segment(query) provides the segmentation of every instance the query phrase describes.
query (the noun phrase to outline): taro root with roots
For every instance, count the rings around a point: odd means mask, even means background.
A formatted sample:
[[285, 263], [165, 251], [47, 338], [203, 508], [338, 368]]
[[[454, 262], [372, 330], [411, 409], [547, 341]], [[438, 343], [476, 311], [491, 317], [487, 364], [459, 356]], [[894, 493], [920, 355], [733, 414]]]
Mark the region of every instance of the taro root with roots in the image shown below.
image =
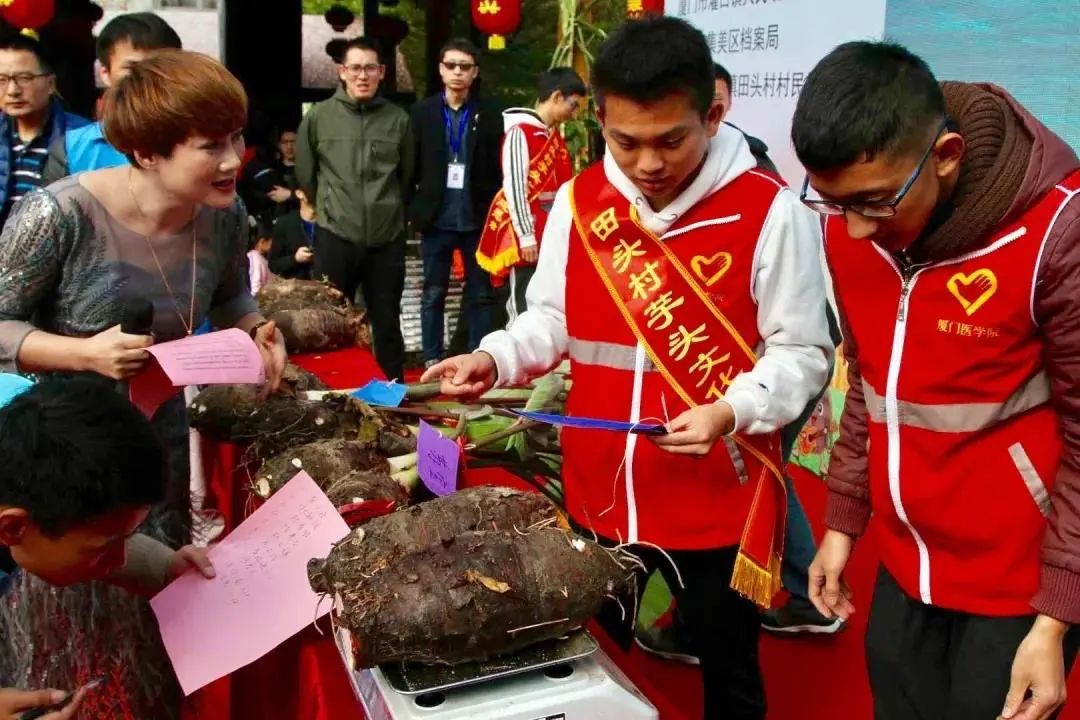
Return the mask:
[[324, 351], [357, 345], [361, 343], [361, 332], [365, 322], [363, 314], [356, 311], [322, 307], [315, 307], [292, 310], [282, 310], [270, 314], [268, 319], [274, 321], [284, 337], [286, 348], [289, 353], [306, 353]]
[[[352, 631], [354, 652], [359, 666], [369, 667], [388, 662], [405, 661], [451, 665], [509, 654], [537, 642], [564, 635], [591, 620], [606, 600], [616, 598], [628, 588], [634, 575], [633, 566], [617, 551], [607, 550], [562, 528], [547, 526], [528, 530], [470, 531], [407, 553], [368, 577], [346, 557], [331, 558], [326, 565], [336, 563], [336, 594], [342, 606], [337, 620]], [[380, 542], [369, 530], [371, 523], [364, 527], [365, 541]]]
[[[348, 586], [350, 579], [373, 574], [395, 561], [397, 557], [433, 543], [447, 542], [462, 532], [477, 530], [524, 529], [543, 524], [565, 524], [557, 507], [541, 495], [509, 488], [484, 486], [462, 490], [368, 522], [362, 528], [356, 529], [333, 547], [327, 559], [313, 559], [308, 563], [309, 577], [316, 592], [335, 593]], [[346, 572], [339, 579], [338, 571]]]
[[369, 444], [339, 439], [317, 441], [288, 449], [264, 462], [255, 477], [253, 490], [256, 495], [265, 499], [282, 487], [301, 471], [306, 472], [321, 489], [325, 490], [354, 471], [367, 470], [389, 474], [390, 466], [385, 457], [375, 452]]
[[387, 472], [380, 470], [360, 470], [351, 472], [330, 484], [326, 489], [326, 494], [335, 507], [375, 500], [384, 500], [393, 501], [399, 509], [409, 503], [409, 488]]
[[299, 310], [322, 307], [331, 308], [345, 308], [350, 305], [341, 292], [329, 284], [317, 281], [307, 280], [275, 278], [260, 289], [256, 296], [256, 300], [263, 315], [267, 317], [278, 311]]
[[192, 426], [207, 437], [222, 442], [247, 443], [270, 439], [284, 447], [298, 441], [307, 441], [334, 436], [341, 431], [341, 420], [333, 408], [327, 405], [305, 402], [290, 394], [275, 394], [262, 401], [258, 398], [259, 388], [252, 385], [217, 385], [204, 388], [189, 406], [188, 414]]
[[343, 395], [329, 395], [321, 401], [308, 401], [288, 393], [275, 394], [263, 401], [258, 400], [258, 387], [247, 385], [221, 385], [204, 388], [190, 405], [188, 414], [192, 426], [211, 439], [224, 442], [251, 443], [246, 459], [256, 461], [268, 458], [296, 446], [324, 439], [338, 438], [360, 442], [373, 448], [378, 446], [387, 456], [407, 453], [415, 449], [415, 441], [408, 427], [391, 417], [377, 412], [359, 400]]

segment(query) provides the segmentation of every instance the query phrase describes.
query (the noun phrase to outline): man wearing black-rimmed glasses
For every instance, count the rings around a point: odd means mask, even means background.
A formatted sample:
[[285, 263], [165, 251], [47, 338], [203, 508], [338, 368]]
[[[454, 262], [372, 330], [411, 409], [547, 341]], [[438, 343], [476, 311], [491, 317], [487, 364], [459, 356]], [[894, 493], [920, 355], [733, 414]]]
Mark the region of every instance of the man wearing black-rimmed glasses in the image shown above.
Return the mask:
[[86, 118], [66, 113], [56, 93], [56, 82], [52, 67], [40, 42], [23, 35], [11, 35], [0, 39], [0, 138], [0, 227], [5, 221], [16, 201], [32, 190], [43, 185], [42, 177], [50, 143], [64, 137], [66, 131], [90, 124]]
[[502, 108], [495, 102], [479, 95], [476, 85], [479, 73], [479, 50], [466, 39], [449, 40], [440, 53], [439, 71], [444, 90], [416, 104], [411, 112], [417, 163], [417, 189], [409, 207], [409, 219], [414, 230], [422, 234], [421, 250], [424, 272], [421, 317], [424, 362], [430, 366], [445, 356], [444, 313], [454, 252], [459, 251], [464, 262], [465, 282], [461, 319], [468, 327], [466, 344], [471, 351], [492, 328], [497, 302], [487, 273], [479, 267], [475, 258], [481, 227], [492, 201], [502, 184], [501, 149], [503, 134]]
[[998, 86], [936, 81], [926, 63], [896, 44], [858, 42], [839, 46], [810, 73], [797, 104], [792, 133], [796, 153], [809, 171], [802, 200], [825, 216], [825, 248], [843, 324], [850, 388], [829, 470], [828, 528], [810, 572], [811, 599], [824, 614], [848, 618], [856, 602], [842, 575], [854, 545], [874, 514], [882, 562], [868, 616], [867, 661], [878, 720], [995, 718], [1042, 720], [1058, 712], [1080, 637], [1080, 337], [1080, 162], [1069, 147]]

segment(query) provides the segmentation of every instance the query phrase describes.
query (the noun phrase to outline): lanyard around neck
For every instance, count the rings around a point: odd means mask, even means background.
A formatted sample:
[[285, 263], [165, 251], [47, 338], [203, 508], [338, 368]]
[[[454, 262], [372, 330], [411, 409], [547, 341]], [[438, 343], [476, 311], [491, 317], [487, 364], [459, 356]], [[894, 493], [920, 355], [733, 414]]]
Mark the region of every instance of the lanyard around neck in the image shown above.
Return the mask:
[[464, 142], [465, 134], [468, 128], [468, 123], [470, 116], [471, 110], [467, 103], [460, 112], [460, 121], [455, 129], [452, 114], [444, 100], [442, 108], [445, 126], [450, 149], [453, 161], [457, 162], [460, 157]]

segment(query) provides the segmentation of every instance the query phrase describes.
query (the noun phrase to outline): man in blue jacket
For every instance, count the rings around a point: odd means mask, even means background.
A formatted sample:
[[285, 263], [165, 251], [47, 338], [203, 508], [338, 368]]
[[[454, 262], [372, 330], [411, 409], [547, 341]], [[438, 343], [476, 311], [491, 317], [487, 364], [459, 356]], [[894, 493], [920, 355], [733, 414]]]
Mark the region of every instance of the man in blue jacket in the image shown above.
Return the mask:
[[16, 201], [42, 184], [42, 174], [50, 143], [62, 138], [67, 131], [87, 124], [89, 120], [65, 112], [56, 94], [56, 81], [52, 66], [39, 42], [25, 35], [11, 35], [0, 40], [0, 90], [3, 113], [0, 117], [0, 223], [5, 221]]
[[[114, 18], [102, 29], [97, 41], [97, 53], [101, 68], [101, 77], [105, 87], [110, 87], [127, 75], [132, 64], [141, 60], [155, 50], [165, 48], [181, 48], [181, 40], [173, 28], [156, 14], [143, 12], [120, 15]], [[101, 122], [84, 126], [49, 145], [49, 157], [44, 171], [42, 185], [47, 185], [66, 176], [80, 172], [124, 165], [128, 160], [104, 138]]]

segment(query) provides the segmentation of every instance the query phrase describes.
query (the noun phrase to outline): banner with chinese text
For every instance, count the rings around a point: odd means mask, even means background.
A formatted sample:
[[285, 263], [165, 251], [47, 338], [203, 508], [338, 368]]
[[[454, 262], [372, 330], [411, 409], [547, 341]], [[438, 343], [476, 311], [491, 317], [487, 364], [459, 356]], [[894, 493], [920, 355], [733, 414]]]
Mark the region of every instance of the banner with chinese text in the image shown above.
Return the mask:
[[804, 173], [791, 148], [790, 124], [799, 93], [807, 75], [818, 61], [839, 44], [853, 40], [883, 38], [885, 25], [886, 0], [665, 0], [665, 13], [686, 20], [702, 30], [712, 49], [714, 58], [732, 74], [732, 109], [726, 119], [747, 133], [764, 140], [770, 149], [769, 154], [788, 183], [796, 188], [801, 184]]

